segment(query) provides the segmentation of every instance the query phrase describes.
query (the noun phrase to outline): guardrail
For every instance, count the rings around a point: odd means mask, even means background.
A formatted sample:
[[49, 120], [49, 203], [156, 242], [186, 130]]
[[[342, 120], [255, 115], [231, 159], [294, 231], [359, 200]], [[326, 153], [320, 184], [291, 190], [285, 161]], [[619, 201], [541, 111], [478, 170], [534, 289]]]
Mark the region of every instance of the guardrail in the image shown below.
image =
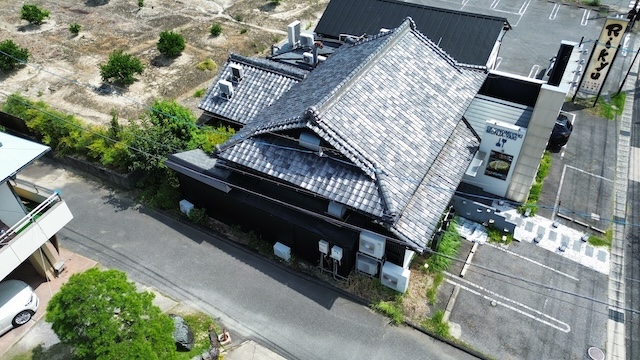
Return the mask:
[[25, 228], [30, 224], [36, 222], [36, 217], [45, 213], [50, 205], [51, 205], [62, 200], [60, 195], [58, 192], [54, 191], [52, 195], [51, 195], [39, 204], [31, 211], [24, 217], [14, 225], [5, 230], [0, 230], [0, 248], [1, 248], [8, 244], [21, 230]]

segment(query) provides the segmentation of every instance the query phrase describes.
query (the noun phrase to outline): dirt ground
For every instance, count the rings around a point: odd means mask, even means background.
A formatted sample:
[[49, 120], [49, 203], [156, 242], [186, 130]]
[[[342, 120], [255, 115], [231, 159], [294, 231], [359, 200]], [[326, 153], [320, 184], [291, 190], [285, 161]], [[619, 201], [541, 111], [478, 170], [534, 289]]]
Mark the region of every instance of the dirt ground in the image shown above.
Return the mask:
[[[29, 25], [19, 17], [24, 1], [0, 0], [0, 41], [11, 39], [19, 46], [28, 48], [31, 53], [28, 64], [8, 73], [0, 73], [0, 103], [10, 94], [18, 92], [33, 100], [42, 100], [59, 110], [74, 115], [91, 123], [105, 123], [109, 121], [111, 111], [115, 110], [121, 119], [136, 119], [154, 99], [174, 99], [193, 110], [196, 117], [202, 113], [197, 107], [201, 99], [193, 97], [196, 90], [209, 87], [231, 52], [257, 57], [266, 56], [272, 44], [286, 39], [286, 25], [300, 19], [303, 29], [313, 29], [329, 0], [286, 0], [277, 5], [268, 0], [145, 0], [143, 8], [138, 8], [136, 0], [79, 0], [28, 1], [50, 11], [50, 15], [41, 26]], [[102, 84], [98, 65], [106, 63], [109, 53], [119, 48], [140, 58], [145, 66], [144, 72], [133, 85], [119, 90], [119, 94], [101, 95], [94, 90]], [[174, 59], [165, 59], [156, 49], [159, 33], [165, 30], [176, 31], [184, 36], [187, 46], [182, 55]], [[217, 65], [216, 70], [198, 70], [196, 65], [210, 57]], [[223, 31], [219, 37], [212, 37], [208, 32], [213, 23], [221, 23]], [[81, 31], [76, 37], [71, 34], [68, 26], [73, 23], [81, 24]]]

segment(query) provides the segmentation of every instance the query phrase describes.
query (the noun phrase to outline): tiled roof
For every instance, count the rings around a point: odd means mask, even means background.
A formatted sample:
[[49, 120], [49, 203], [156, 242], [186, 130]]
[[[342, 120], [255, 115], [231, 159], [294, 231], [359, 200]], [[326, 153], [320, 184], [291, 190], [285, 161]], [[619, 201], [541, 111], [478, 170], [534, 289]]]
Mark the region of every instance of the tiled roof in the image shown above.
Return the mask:
[[[242, 125], [262, 109], [270, 105], [287, 91], [290, 87], [304, 78], [308, 72], [295, 67], [260, 58], [249, 58], [234, 54], [231, 54], [218, 76], [208, 90], [206, 95], [198, 107], [203, 110]], [[225, 80], [233, 83], [234, 93], [230, 99], [224, 98], [221, 94], [218, 84], [220, 80]], [[232, 82], [230, 64], [237, 64], [243, 67], [244, 76], [240, 82]]]
[[[471, 129], [461, 120], [464, 112], [487, 76], [485, 71], [461, 67], [443, 51], [417, 31], [409, 19], [391, 33], [375, 37], [338, 51], [308, 75], [306, 79], [295, 85], [272, 106], [264, 109], [248, 124], [217, 151], [218, 157], [301, 187], [378, 218], [392, 230], [403, 231], [408, 243], [420, 250], [429, 240], [419, 232], [434, 228], [460, 180], [478, 144]], [[273, 136], [272, 131], [310, 129], [353, 164], [337, 160], [330, 151], [323, 158], [309, 151], [295, 150], [296, 143]], [[420, 214], [408, 214], [423, 208], [429, 202], [432, 206]]]
[[414, 19], [418, 30], [437, 43], [460, 63], [480, 65], [486, 65], [493, 50], [495, 44], [499, 39], [504, 28], [509, 26], [506, 18], [485, 15], [432, 7], [408, 2], [389, 0], [331, 0], [324, 12], [315, 29], [316, 33], [329, 37], [338, 38], [340, 34], [348, 34], [356, 36], [377, 34], [381, 28], [392, 29], [406, 17], [410, 16]]

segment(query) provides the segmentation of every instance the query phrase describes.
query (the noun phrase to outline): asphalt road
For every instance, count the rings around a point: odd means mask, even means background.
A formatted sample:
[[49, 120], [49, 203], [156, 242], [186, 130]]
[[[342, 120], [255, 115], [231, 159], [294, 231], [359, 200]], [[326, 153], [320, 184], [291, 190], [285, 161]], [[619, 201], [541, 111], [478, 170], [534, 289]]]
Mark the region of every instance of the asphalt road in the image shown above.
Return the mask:
[[60, 190], [75, 217], [58, 235], [63, 247], [95, 260], [107, 267], [126, 271], [132, 279], [155, 288], [160, 292], [218, 318], [222, 324], [230, 330], [238, 343], [245, 339], [252, 339], [289, 359], [392, 359], [400, 357], [412, 359], [469, 359], [474, 357], [405, 326], [389, 326], [388, 319], [353, 301], [321, 283], [303, 278], [237, 245], [200, 231], [135, 203], [99, 183], [76, 176], [51, 165], [45, 160], [22, 171], [19, 176], [39, 185]]
[[501, 359], [582, 359], [590, 346], [605, 348], [606, 334], [608, 277], [527, 242], [510, 244], [508, 251], [489, 245], [482, 245], [477, 249], [470, 268], [464, 278], [448, 277], [448, 282], [457, 284], [462, 287], [449, 320], [460, 325], [462, 335], [461, 339], [480, 351]]
[[[627, 196], [627, 219], [626, 236], [625, 259], [626, 265], [625, 270], [626, 282], [625, 297], [627, 308], [640, 311], [640, 192], [640, 179], [630, 179], [628, 183]], [[640, 315], [636, 312], [625, 312], [627, 359], [633, 359], [640, 358]], [[636, 147], [636, 154], [640, 145], [640, 92], [636, 91], [636, 97], [634, 100], [634, 116], [632, 120], [631, 131], [631, 143], [632, 149]], [[635, 167], [638, 172], [638, 157], [635, 163], [630, 163], [630, 175]]]

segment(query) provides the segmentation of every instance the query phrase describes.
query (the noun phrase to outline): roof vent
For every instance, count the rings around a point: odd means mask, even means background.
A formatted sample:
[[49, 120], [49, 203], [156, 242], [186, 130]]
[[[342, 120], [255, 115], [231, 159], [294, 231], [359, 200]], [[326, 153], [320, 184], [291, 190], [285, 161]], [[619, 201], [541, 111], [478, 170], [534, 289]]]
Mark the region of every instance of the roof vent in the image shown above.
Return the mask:
[[244, 74], [242, 66], [238, 64], [231, 64], [230, 66], [232, 74], [232, 81], [237, 83], [241, 80], [242, 80]]
[[386, 28], [381, 28], [379, 32], [381, 34], [386, 34], [390, 32], [391, 32], [391, 30]]
[[299, 44], [301, 28], [301, 24], [299, 20], [296, 20], [288, 25], [287, 29], [288, 37], [288, 42], [291, 47], [295, 47]]
[[314, 44], [314, 40], [315, 41], [313, 33], [302, 33], [300, 36], [300, 45], [301, 47], [310, 48], [315, 45]]
[[233, 85], [230, 81], [222, 80], [218, 83], [220, 91], [220, 96], [226, 99], [230, 99], [233, 94]]
[[320, 143], [321, 141], [319, 137], [314, 134], [310, 132], [301, 132], [299, 139], [299, 145], [308, 149], [310, 149], [315, 151], [319, 151], [320, 149]]

